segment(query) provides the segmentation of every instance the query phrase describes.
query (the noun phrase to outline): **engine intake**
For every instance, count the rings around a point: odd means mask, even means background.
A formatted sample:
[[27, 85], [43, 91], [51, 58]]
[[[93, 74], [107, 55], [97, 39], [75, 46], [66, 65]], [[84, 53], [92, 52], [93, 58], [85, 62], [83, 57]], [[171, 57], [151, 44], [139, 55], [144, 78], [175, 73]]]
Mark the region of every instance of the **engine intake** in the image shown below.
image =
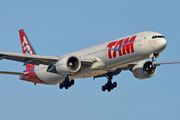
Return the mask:
[[155, 75], [157, 70], [156, 66], [154, 65], [153, 65], [152, 61], [140, 61], [138, 64], [133, 67], [132, 72], [134, 76], [135, 77], [139, 79], [146, 79], [151, 77]]

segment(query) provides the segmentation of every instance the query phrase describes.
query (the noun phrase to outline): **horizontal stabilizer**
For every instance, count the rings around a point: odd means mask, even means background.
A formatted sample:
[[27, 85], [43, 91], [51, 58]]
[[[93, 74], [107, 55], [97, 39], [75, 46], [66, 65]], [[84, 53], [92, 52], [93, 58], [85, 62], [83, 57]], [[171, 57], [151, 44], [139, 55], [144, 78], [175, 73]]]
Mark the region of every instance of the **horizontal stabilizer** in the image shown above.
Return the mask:
[[4, 74], [13, 75], [18, 75], [25, 76], [29, 74], [28, 72], [16, 72], [4, 71], [0, 71], [0, 74]]

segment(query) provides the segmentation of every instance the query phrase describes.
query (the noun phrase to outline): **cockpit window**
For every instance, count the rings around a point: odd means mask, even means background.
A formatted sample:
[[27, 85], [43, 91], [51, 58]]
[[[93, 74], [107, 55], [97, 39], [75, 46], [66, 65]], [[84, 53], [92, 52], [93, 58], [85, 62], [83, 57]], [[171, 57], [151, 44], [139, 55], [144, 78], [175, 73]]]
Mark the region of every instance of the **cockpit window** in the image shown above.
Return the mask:
[[152, 39], [159, 38], [166, 38], [163, 36], [153, 36]]

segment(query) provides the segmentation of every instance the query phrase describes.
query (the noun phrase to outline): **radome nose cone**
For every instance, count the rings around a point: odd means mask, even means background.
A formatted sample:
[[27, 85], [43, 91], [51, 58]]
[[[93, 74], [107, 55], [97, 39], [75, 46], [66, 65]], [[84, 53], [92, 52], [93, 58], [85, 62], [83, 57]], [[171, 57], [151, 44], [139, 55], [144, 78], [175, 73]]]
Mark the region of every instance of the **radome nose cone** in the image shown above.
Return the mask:
[[161, 39], [160, 42], [161, 47], [164, 48], [166, 47], [167, 43], [166, 39]]

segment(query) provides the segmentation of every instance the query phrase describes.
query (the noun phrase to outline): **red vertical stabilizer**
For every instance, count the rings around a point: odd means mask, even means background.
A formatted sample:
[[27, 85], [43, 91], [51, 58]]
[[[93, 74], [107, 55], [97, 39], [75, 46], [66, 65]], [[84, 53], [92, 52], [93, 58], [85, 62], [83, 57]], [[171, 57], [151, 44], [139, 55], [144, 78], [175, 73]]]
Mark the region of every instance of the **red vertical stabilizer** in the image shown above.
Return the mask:
[[[23, 29], [19, 30], [19, 32], [21, 43], [23, 54], [27, 54], [36, 55], [36, 53], [28, 38]], [[28, 65], [27, 63], [26, 68], [32, 67], [35, 65], [29, 64]], [[24, 62], [26, 62], [25, 60]]]

